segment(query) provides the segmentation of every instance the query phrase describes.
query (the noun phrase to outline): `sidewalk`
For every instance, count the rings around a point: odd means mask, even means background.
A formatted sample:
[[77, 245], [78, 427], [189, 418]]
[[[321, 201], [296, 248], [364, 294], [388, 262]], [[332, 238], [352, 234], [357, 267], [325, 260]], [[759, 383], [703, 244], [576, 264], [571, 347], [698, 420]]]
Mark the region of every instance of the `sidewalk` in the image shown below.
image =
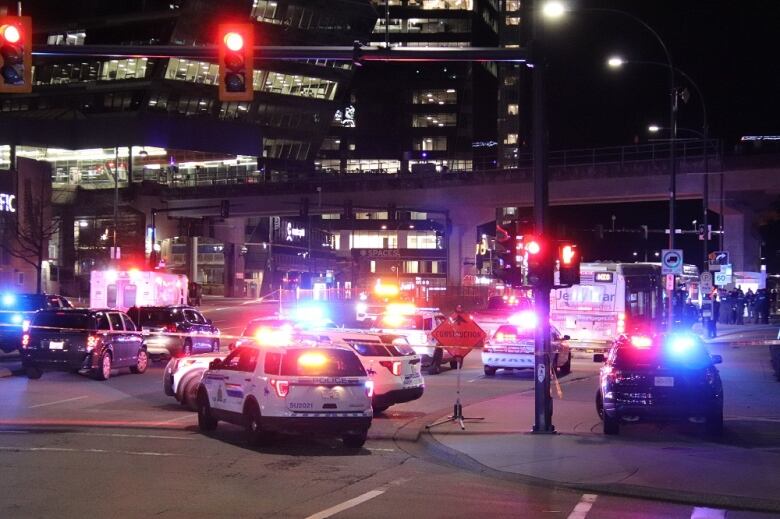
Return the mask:
[[717, 337], [712, 339], [706, 338], [701, 323], [697, 323], [692, 327], [692, 331], [701, 336], [705, 342], [709, 344], [726, 342], [733, 343], [746, 343], [767, 344], [767, 341], [775, 341], [778, 337], [779, 324], [745, 324], [741, 325], [731, 324], [719, 324], [717, 328]]
[[[436, 426], [424, 437], [433, 450], [453, 463], [506, 478], [522, 480], [526, 482], [573, 488], [584, 491], [682, 502], [694, 505], [780, 512], [780, 420], [726, 416], [726, 433], [721, 443], [709, 441], [693, 424], [666, 427], [650, 424], [623, 427], [619, 437], [604, 437], [593, 401], [554, 400], [554, 421], [556, 435], [535, 435], [528, 432], [533, 422], [534, 392], [522, 392], [467, 406], [464, 410], [464, 416], [485, 417], [484, 421], [467, 422], [465, 432], [454, 424]], [[762, 433], [748, 432], [757, 425]]]

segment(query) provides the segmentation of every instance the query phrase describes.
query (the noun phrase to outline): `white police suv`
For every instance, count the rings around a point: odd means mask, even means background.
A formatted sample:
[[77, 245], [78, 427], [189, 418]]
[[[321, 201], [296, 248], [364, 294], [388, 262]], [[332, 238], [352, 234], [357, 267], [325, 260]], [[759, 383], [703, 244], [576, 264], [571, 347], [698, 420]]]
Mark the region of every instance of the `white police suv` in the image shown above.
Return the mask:
[[421, 358], [410, 345], [406, 337], [396, 334], [377, 333], [361, 330], [329, 329], [306, 332], [299, 335], [299, 339], [350, 347], [357, 353], [370, 379], [374, 384], [374, 392], [372, 406], [375, 414], [381, 413], [392, 405], [419, 399], [423, 394], [425, 385], [421, 370]]
[[266, 443], [276, 432], [316, 435], [341, 436], [346, 447], [359, 448], [365, 443], [373, 414], [371, 402], [374, 387], [356, 354], [348, 348], [331, 346], [270, 346], [266, 347], [238, 346], [222, 361], [214, 360], [202, 377], [197, 396], [198, 425], [202, 431], [213, 431], [220, 420], [244, 426], [251, 444]]
[[214, 352], [181, 357], [171, 358], [164, 371], [163, 388], [166, 395], [175, 397], [182, 405], [194, 411], [196, 410], [197, 393], [202, 375], [209, 368], [210, 362], [216, 359], [220, 360], [227, 356], [228, 352]]

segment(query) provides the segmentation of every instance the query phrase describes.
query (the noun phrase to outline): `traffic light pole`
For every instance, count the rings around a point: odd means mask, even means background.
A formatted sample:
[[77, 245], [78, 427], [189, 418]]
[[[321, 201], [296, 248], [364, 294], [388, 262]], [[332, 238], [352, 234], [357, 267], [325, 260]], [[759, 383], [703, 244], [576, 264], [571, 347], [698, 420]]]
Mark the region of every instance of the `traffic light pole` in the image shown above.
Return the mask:
[[[547, 218], [549, 201], [548, 184], [547, 140], [544, 79], [546, 63], [540, 44], [542, 40], [542, 26], [538, 9], [534, 9], [533, 38], [531, 50], [533, 63], [532, 86], [533, 121], [532, 125], [533, 159], [534, 225], [535, 235], [542, 237], [542, 247], [550, 249], [551, 243], [547, 232], [548, 228]], [[535, 334], [535, 367], [534, 371], [535, 405], [533, 433], [542, 434], [553, 434], [555, 429], [552, 423], [552, 404], [550, 380], [553, 369], [551, 365], [550, 318], [550, 294], [553, 283], [552, 255], [548, 249], [543, 256], [546, 260], [542, 272], [534, 286], [534, 302], [538, 325]]]

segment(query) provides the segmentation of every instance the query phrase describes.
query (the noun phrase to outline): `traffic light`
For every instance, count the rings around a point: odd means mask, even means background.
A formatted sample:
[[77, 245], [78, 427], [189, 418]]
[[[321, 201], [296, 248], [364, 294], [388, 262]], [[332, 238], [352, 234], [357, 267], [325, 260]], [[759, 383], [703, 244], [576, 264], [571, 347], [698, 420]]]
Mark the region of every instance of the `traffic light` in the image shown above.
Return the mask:
[[30, 93], [32, 89], [32, 40], [31, 18], [27, 16], [0, 16], [0, 60], [2, 64], [0, 68], [0, 93]]
[[228, 200], [221, 200], [220, 207], [220, 216], [223, 218], [229, 218], [230, 216], [230, 201]]
[[525, 235], [523, 241], [523, 247], [526, 255], [527, 273], [527, 280], [530, 285], [536, 285], [551, 284], [553, 272], [549, 248], [547, 243], [542, 237], [535, 235]]
[[576, 285], [580, 283], [580, 265], [581, 259], [577, 245], [567, 242], [563, 242], [559, 244], [558, 251], [559, 279], [559, 284], [567, 286]]
[[219, 24], [219, 101], [251, 101], [253, 97], [253, 87], [254, 29], [252, 24]]

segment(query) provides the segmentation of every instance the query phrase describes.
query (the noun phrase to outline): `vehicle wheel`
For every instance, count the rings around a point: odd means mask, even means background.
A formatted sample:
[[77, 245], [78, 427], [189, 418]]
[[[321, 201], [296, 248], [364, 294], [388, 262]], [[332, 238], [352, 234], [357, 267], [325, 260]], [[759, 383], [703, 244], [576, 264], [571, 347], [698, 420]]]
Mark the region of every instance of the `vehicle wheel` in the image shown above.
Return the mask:
[[111, 375], [112, 365], [112, 359], [111, 354], [106, 350], [101, 356], [99, 360], [99, 366], [96, 373], [97, 379], [104, 381], [109, 379]]
[[496, 374], [497, 368], [489, 366], [484, 366], [484, 374], [487, 376], [493, 376]]
[[562, 375], [567, 375], [571, 373], [572, 361], [572, 355], [570, 351], [566, 362], [559, 368], [559, 375], [564, 376]]
[[595, 398], [596, 410], [599, 417], [602, 421], [604, 419], [603, 406], [603, 401], [601, 396], [601, 392], [597, 390]]
[[220, 343], [218, 339], [217, 339], [212, 342], [211, 352], [218, 352], [220, 348]]
[[26, 374], [29, 379], [40, 379], [43, 373], [41, 369], [37, 367], [33, 366], [30, 366], [26, 368]]
[[197, 400], [199, 381], [197, 377], [194, 377], [187, 381], [182, 392], [180, 401], [181, 405], [193, 411], [197, 411], [198, 407], [197, 404]]
[[388, 406], [373, 406], [373, 411], [374, 415], [377, 415], [382, 413], [388, 409], [390, 407]]
[[723, 414], [722, 410], [707, 416], [705, 426], [707, 434], [714, 437], [718, 437], [722, 436], [723, 432]]
[[244, 413], [245, 427], [248, 444], [255, 446], [260, 446], [268, 444], [271, 438], [270, 432], [263, 430], [261, 414], [256, 404], [251, 403], [246, 406]]
[[216, 429], [219, 421], [211, 415], [210, 405], [208, 399], [207, 393], [204, 391], [199, 391], [197, 399], [198, 424], [200, 431], [212, 431]]
[[450, 368], [454, 370], [458, 369], [458, 361], [456, 360], [452, 360], [449, 364]]
[[183, 345], [182, 350], [182, 355], [184, 356], [188, 356], [192, 355], [192, 343], [190, 339], [186, 339]]
[[603, 413], [603, 433], [606, 435], [618, 435], [620, 427], [619, 418], [615, 417], [614, 418], [610, 417], [605, 413]]
[[135, 366], [131, 366], [130, 369], [131, 373], [136, 374], [143, 374], [147, 370], [149, 362], [148, 354], [145, 349], [141, 349], [138, 353], [136, 364]]
[[365, 432], [354, 434], [345, 434], [342, 438], [345, 447], [353, 449], [357, 449], [363, 447], [367, 439], [367, 431], [363, 431]]

